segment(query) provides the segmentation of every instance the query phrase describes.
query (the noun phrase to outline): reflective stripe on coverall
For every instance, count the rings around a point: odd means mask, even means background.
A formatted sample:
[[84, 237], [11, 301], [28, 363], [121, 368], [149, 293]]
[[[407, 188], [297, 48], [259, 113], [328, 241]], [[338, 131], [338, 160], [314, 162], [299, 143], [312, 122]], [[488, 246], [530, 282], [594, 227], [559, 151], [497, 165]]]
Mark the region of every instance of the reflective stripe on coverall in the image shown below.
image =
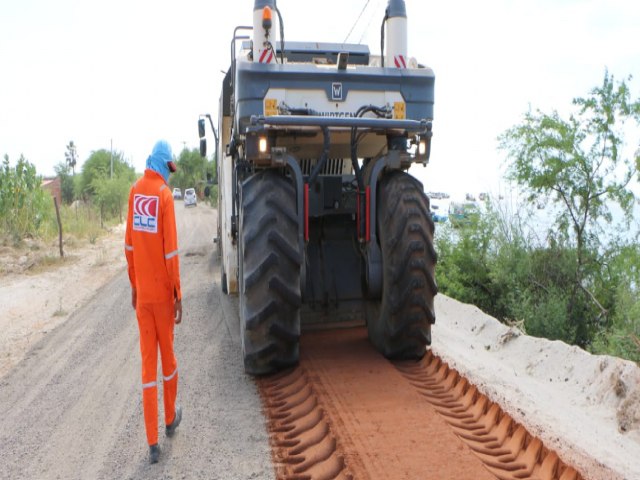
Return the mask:
[[157, 371], [158, 345], [160, 350], [163, 376], [163, 394], [165, 418], [165, 424], [169, 424], [174, 420], [178, 378], [177, 361], [173, 351], [173, 339], [174, 313], [173, 302], [143, 304], [138, 302], [136, 310], [140, 333], [140, 347], [142, 360], [143, 404], [144, 417], [148, 444], [153, 445], [158, 443], [158, 404], [157, 383], [156, 379]]
[[131, 285], [137, 292], [136, 312], [139, 326], [142, 369], [143, 407], [148, 445], [158, 443], [157, 366], [158, 346], [160, 350], [162, 362], [165, 423], [169, 424], [174, 420], [178, 378], [177, 361], [173, 352], [174, 300], [181, 300], [178, 247], [173, 198], [162, 176], [147, 168], [142, 178], [131, 188], [125, 238], [125, 251]]

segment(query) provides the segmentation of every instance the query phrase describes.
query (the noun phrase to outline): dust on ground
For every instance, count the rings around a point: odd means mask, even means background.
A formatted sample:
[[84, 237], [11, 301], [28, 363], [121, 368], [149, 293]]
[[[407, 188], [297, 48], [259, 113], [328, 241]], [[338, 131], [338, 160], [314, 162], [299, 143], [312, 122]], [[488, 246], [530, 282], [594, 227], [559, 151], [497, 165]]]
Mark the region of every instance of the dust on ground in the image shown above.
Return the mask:
[[64, 257], [60, 258], [58, 240], [47, 243], [27, 238], [20, 246], [5, 245], [0, 248], [0, 304], [4, 310], [0, 322], [0, 378], [22, 359], [30, 347], [58, 325], [66, 321], [72, 313], [94, 295], [96, 291], [125, 266], [123, 249], [124, 241], [124, 223], [108, 230], [106, 234], [92, 241], [66, 237], [63, 242]]

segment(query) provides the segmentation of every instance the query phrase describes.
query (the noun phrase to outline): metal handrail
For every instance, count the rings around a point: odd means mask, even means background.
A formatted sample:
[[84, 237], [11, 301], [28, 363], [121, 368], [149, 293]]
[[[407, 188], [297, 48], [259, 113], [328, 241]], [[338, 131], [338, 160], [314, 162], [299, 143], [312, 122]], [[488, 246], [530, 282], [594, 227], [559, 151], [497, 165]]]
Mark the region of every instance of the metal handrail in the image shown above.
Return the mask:
[[263, 125], [280, 126], [303, 127], [331, 127], [358, 128], [379, 129], [383, 130], [392, 129], [404, 130], [412, 132], [422, 133], [426, 133], [429, 123], [427, 120], [407, 120], [351, 117], [311, 116], [289, 115], [276, 115], [272, 116], [256, 115], [250, 116], [250, 123], [254, 126]]

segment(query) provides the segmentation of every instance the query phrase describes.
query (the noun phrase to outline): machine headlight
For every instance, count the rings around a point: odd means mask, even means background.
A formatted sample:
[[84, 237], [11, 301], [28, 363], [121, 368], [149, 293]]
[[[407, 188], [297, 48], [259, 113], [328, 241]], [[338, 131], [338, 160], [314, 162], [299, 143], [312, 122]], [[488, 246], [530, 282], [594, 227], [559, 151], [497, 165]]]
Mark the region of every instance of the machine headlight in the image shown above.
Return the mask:
[[421, 156], [421, 157], [426, 155], [427, 149], [427, 142], [425, 138], [421, 138], [418, 145], [418, 155]]
[[263, 130], [259, 132], [251, 132], [247, 134], [245, 145], [246, 149], [246, 159], [260, 165], [265, 165], [271, 162], [271, 145], [269, 137]]
[[430, 156], [431, 138], [431, 130], [429, 129], [428, 131], [421, 135], [417, 138], [417, 146], [415, 156], [415, 161], [423, 163], [425, 166], [428, 161]]
[[268, 148], [268, 142], [266, 137], [260, 136], [258, 142], [258, 147], [259, 153], [266, 153]]

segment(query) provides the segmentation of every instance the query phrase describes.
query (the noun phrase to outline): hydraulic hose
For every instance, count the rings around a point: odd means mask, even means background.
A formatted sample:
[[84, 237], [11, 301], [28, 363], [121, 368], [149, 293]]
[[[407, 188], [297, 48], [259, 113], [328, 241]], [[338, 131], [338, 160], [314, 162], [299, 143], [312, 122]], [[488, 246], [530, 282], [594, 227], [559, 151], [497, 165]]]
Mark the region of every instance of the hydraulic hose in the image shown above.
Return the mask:
[[[351, 162], [356, 178], [358, 188], [357, 195], [358, 208], [360, 212], [365, 212], [366, 208], [366, 194], [364, 184], [363, 175], [357, 159], [357, 135], [356, 137], [357, 128], [353, 127], [351, 131]], [[363, 214], [359, 216], [359, 221], [357, 227], [358, 238], [362, 238], [365, 226], [365, 215]]]
[[[357, 127], [351, 128], [351, 135], [350, 150], [352, 167], [354, 171], [358, 187], [358, 196], [357, 200], [359, 204], [359, 210], [364, 213], [366, 209], [366, 195], [364, 181], [362, 171], [359, 165], [357, 155], [357, 146], [361, 137], [357, 132]], [[389, 112], [384, 108], [371, 105], [362, 105], [357, 111], [355, 117], [361, 117], [367, 113], [372, 112], [379, 117], [387, 117]], [[365, 214], [360, 216], [358, 228], [358, 234], [360, 238], [364, 237], [364, 232], [366, 223]]]
[[324, 126], [322, 129], [324, 139], [323, 146], [323, 151], [319, 161], [315, 166], [310, 175], [307, 182], [310, 186], [314, 183], [317, 176], [318, 176], [325, 164], [329, 154], [330, 144], [330, 133], [328, 127]]
[[385, 11], [385, 15], [381, 25], [381, 66], [384, 67], [384, 40], [385, 24], [389, 17], [388, 16], [388, 7]]
[[281, 60], [281, 64], [284, 64], [284, 47], [285, 43], [284, 38], [284, 29], [282, 17], [280, 11], [277, 6], [277, 2], [274, 2], [275, 9], [278, 16], [279, 21], [279, 25], [281, 46], [281, 56], [280, 54]]

